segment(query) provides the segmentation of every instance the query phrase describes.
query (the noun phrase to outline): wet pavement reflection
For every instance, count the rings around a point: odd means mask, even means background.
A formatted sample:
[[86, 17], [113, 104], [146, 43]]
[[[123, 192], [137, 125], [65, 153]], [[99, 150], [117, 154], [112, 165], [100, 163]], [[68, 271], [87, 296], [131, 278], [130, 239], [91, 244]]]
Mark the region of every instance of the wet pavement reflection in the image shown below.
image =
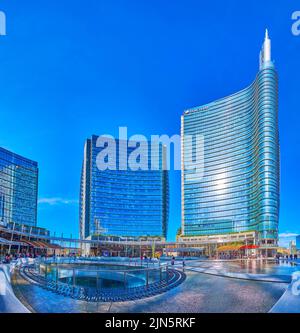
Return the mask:
[[[276, 283], [240, 280], [236, 279], [213, 276], [186, 271], [187, 277], [184, 283], [173, 289], [163, 294], [148, 298], [134, 301], [107, 303], [96, 303], [77, 300], [53, 293], [38, 286], [30, 284], [20, 276], [16, 275], [14, 279], [14, 287], [16, 294], [24, 304], [30, 305], [32, 311], [46, 313], [95, 312], [126, 312], [130, 313], [141, 312], [204, 312], [208, 313], [213, 312], [236, 312], [240, 313], [247, 312], [268, 312], [285, 291], [287, 287], [287, 283]], [[241, 269], [241, 264], [237, 263], [230, 263], [230, 269]], [[219, 267], [223, 269], [225, 263], [216, 263], [214, 267]], [[252, 265], [245, 265], [244, 269], [249, 270]], [[204, 263], [208, 265], [212, 263]]]

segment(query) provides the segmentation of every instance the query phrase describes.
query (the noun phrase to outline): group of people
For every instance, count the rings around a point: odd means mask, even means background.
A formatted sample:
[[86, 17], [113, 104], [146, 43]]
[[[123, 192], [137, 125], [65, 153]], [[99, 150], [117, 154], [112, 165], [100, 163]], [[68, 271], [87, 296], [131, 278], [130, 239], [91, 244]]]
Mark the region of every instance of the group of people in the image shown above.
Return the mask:
[[[176, 258], [173, 256], [171, 260], [171, 265], [174, 266]], [[182, 261], [182, 266], [184, 270], [185, 264], [185, 259], [183, 256]]]
[[2, 263], [7, 264], [11, 263], [12, 260], [15, 260], [23, 258], [34, 258], [35, 256], [34, 254], [30, 253], [19, 253], [11, 254], [7, 253], [2, 261]]
[[[147, 255], [142, 255], [140, 259], [141, 259], [141, 263], [143, 260], [149, 263], [153, 262], [152, 257], [149, 257], [148, 259]], [[175, 260], [176, 260], [175, 256], [172, 256], [171, 261], [171, 265], [174, 266], [175, 264]], [[185, 258], [182, 259], [182, 265], [184, 269], [185, 266]], [[159, 260], [157, 261], [160, 261], [160, 257], [155, 258]]]
[[298, 259], [298, 255], [296, 254], [293, 255], [293, 254], [282, 256], [278, 254], [276, 256], [277, 261], [278, 260], [282, 259], [289, 260], [296, 260]]

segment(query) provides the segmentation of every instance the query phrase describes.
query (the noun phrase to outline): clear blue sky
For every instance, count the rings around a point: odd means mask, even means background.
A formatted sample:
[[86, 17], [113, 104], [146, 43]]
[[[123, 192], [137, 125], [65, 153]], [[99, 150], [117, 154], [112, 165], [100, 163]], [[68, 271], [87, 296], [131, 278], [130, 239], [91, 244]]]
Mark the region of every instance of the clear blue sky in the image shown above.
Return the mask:
[[[266, 26], [272, 39], [273, 55], [280, 78], [279, 96], [280, 101], [281, 175], [281, 204], [280, 233], [300, 233], [299, 219], [300, 211], [299, 197], [300, 181], [298, 176], [300, 157], [299, 141], [300, 131], [299, 87], [300, 67], [300, 38], [291, 34], [292, 12], [300, 9], [299, 1], [270, 0], [258, 1], [242, 1], [156, 0], [147, 1], [135, 0], [1, 0], [0, 9], [7, 15], [7, 36], [0, 38], [0, 146], [40, 162], [38, 223], [52, 231], [78, 235], [78, 205], [80, 173], [84, 140], [92, 134], [108, 134], [117, 135], [118, 126], [128, 126], [129, 135], [136, 134], [180, 134], [180, 116], [184, 109], [206, 103], [244, 88], [252, 82], [258, 70], [258, 56]], [[180, 224], [180, 172], [173, 172], [170, 176], [171, 196], [169, 238], [173, 239]]]

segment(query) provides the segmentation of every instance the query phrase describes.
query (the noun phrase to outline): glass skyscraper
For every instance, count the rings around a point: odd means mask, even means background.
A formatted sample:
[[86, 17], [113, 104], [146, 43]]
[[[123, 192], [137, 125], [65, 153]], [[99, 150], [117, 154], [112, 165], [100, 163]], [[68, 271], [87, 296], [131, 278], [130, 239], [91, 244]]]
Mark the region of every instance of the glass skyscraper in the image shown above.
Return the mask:
[[[186, 110], [182, 117], [182, 228], [184, 236], [218, 235], [254, 231], [257, 245], [268, 250], [276, 247], [278, 236], [279, 198], [279, 146], [278, 123], [278, 84], [277, 73], [271, 58], [271, 43], [267, 30], [260, 56], [260, 68], [255, 80], [249, 87], [232, 95], [202, 106]], [[202, 178], [194, 180], [188, 177], [193, 171], [186, 169], [186, 158], [195, 147], [195, 140], [187, 140], [185, 136], [195, 136], [203, 134], [204, 146], [204, 172]]]
[[[80, 237], [83, 238], [100, 234], [104, 236], [144, 237], [166, 237], [168, 221], [168, 202], [169, 198], [168, 187], [168, 171], [164, 169], [165, 153], [165, 147], [160, 144], [156, 152], [151, 154], [151, 143], [147, 142], [149, 149], [145, 151], [147, 159], [147, 170], [138, 170], [134, 171], [129, 168], [122, 168], [121, 155], [127, 160], [134, 149], [129, 147], [126, 140], [115, 140], [116, 156], [116, 168], [103, 170], [99, 169], [97, 163], [97, 157], [106, 148], [97, 146], [97, 136], [93, 135], [91, 139], [87, 139], [84, 148], [84, 156], [81, 175], [80, 198]], [[151, 171], [151, 161], [157, 160], [157, 169]]]
[[0, 224], [6, 226], [10, 223], [31, 226], [36, 226], [37, 222], [37, 205], [38, 183], [38, 164], [35, 162], [4, 149], [0, 147]]

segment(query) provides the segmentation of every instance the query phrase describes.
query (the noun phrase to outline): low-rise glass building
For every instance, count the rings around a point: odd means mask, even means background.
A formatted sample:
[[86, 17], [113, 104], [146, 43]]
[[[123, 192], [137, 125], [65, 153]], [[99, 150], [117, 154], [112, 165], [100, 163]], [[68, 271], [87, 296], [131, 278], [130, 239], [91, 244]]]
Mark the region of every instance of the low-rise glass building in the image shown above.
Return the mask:
[[36, 226], [37, 222], [37, 205], [38, 183], [38, 163], [33, 161], [2, 148], [0, 148], [0, 225], [5, 226], [13, 224], [32, 226]]
[[[135, 149], [127, 146], [127, 141], [121, 140], [116, 140], [114, 146], [116, 154], [116, 158], [115, 169], [100, 170], [96, 160], [106, 147], [98, 147], [97, 143], [98, 137], [94, 135], [85, 141], [84, 154], [81, 177], [80, 196], [80, 237], [83, 239], [94, 235], [110, 236], [133, 237], [160, 237], [165, 238], [167, 234], [168, 218], [168, 202], [169, 198], [168, 183], [168, 171], [163, 166], [165, 155], [165, 151], [164, 146], [160, 144], [156, 155], [151, 154], [151, 143], [147, 142], [148, 148], [145, 153], [147, 158], [146, 170], [134, 170], [122, 167], [121, 156], [124, 153], [126, 161]], [[158, 163], [156, 169], [151, 168], [151, 162], [155, 159]]]

